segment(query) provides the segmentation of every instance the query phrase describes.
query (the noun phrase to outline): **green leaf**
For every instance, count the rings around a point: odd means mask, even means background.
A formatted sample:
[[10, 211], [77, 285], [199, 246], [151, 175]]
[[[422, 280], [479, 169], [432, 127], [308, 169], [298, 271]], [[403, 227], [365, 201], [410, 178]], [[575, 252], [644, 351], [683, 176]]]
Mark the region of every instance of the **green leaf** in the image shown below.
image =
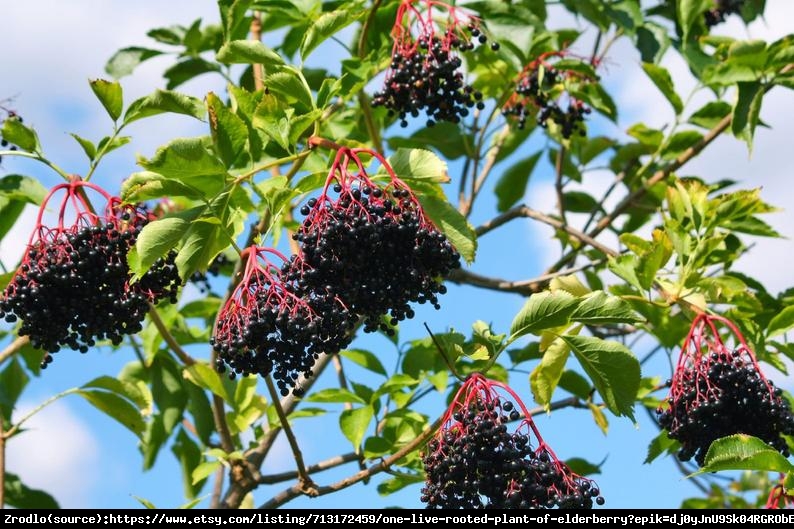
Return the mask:
[[213, 142], [216, 150], [226, 167], [231, 167], [245, 148], [248, 137], [248, 129], [245, 123], [236, 115], [213, 93], [209, 92], [206, 97], [208, 114]]
[[198, 362], [190, 366], [184, 368], [184, 377], [189, 381], [198, 386], [208, 390], [222, 398], [226, 402], [234, 405], [234, 401], [229, 393], [218, 372], [206, 363]]
[[96, 155], [96, 148], [92, 142], [86, 139], [81, 137], [75, 133], [70, 133], [71, 136], [76, 140], [83, 150], [90, 161], [93, 161]]
[[651, 63], [643, 63], [642, 68], [652, 81], [672, 105], [675, 111], [676, 115], [680, 114], [684, 108], [683, 103], [675, 90], [671, 76], [667, 69], [661, 66]]
[[662, 430], [651, 442], [649, 445], [647, 455], [644, 464], [648, 464], [664, 453], [672, 453], [676, 451], [681, 447], [678, 441], [669, 438], [667, 430]]
[[132, 496], [133, 498], [146, 508], [152, 510], [156, 510], [157, 508], [152, 502], [144, 498], [133, 495]]
[[424, 148], [432, 147], [438, 150], [444, 158], [450, 160], [458, 158], [466, 154], [466, 144], [469, 140], [469, 136], [462, 136], [459, 125], [448, 122], [439, 122], [432, 128], [424, 127], [414, 132], [409, 138], [397, 137], [392, 137], [388, 139], [388, 144], [392, 149], [405, 148]]
[[127, 257], [130, 270], [136, 278], [142, 277], [158, 259], [165, 255], [174, 248], [191, 227], [203, 208], [199, 206], [188, 210], [179, 212], [148, 223], [139, 234], [133, 251], [129, 252]]
[[[147, 410], [151, 405], [151, 395], [142, 393], [142, 388], [131, 382], [108, 376], [100, 376], [83, 385], [82, 388], [87, 389], [103, 389], [119, 395], [136, 404], [140, 410]], [[148, 387], [144, 385], [143, 387], [148, 393]]]
[[794, 472], [794, 464], [790, 463], [782, 454], [758, 438], [743, 434], [738, 434], [715, 440], [711, 445], [705, 457], [704, 465], [696, 474], [729, 470], [750, 470], [789, 473]]
[[731, 106], [727, 103], [723, 101], [712, 101], [703, 106], [690, 116], [688, 121], [693, 124], [709, 129], [714, 128], [723, 118], [731, 113]]
[[587, 325], [605, 325], [621, 323], [637, 323], [641, 320], [630, 306], [630, 304], [619, 297], [608, 294], [602, 291], [595, 291], [583, 298], [570, 318], [573, 321], [581, 322]]
[[[432, 152], [424, 149], [408, 149], [398, 148], [396, 152], [387, 159], [389, 163], [398, 178], [403, 179], [418, 179], [427, 180], [438, 183], [448, 183], [450, 180], [447, 170], [447, 164]], [[380, 168], [377, 173], [385, 173], [384, 168]]]
[[60, 507], [55, 499], [49, 494], [41, 490], [36, 489], [32, 489], [26, 486], [17, 475], [6, 471], [4, 475], [4, 495], [5, 505], [18, 509], [59, 509]]
[[732, 63], [750, 67], [761, 71], [767, 63], [767, 43], [763, 40], [747, 40], [745, 41], [737, 41], [731, 44], [728, 50], [728, 61]]
[[205, 113], [205, 105], [201, 100], [191, 96], [172, 91], [161, 90], [159, 89], [149, 95], [142, 97], [131, 103], [124, 115], [124, 125], [128, 124], [143, 118], [166, 113], [175, 113], [189, 116], [202, 120]]
[[532, 295], [515, 317], [511, 325], [509, 342], [519, 337], [531, 333], [536, 334], [545, 329], [560, 327], [568, 323], [579, 302], [577, 298], [565, 291], [560, 290], [553, 292], [543, 292]]
[[191, 473], [191, 481], [194, 485], [203, 481], [223, 466], [221, 460], [214, 460], [212, 461], [205, 461], [196, 466]]
[[205, 193], [177, 180], [169, 178], [157, 173], [149, 171], [141, 171], [133, 174], [122, 182], [120, 197], [126, 202], [134, 203], [166, 197], [184, 197], [197, 200], [206, 198]]
[[127, 400], [114, 393], [98, 390], [80, 390], [76, 392], [91, 404], [100, 411], [111, 417], [133, 432], [136, 436], [141, 437], [146, 427], [140, 411]]
[[9, 199], [38, 205], [42, 203], [47, 194], [47, 190], [37, 179], [17, 174], [10, 174], [0, 177], [0, 197], [4, 197]]
[[578, 90], [571, 90], [571, 94], [585, 102], [593, 108], [607, 117], [616, 123], [618, 115], [617, 108], [613, 100], [609, 94], [600, 83], [588, 83], [580, 86]]
[[567, 343], [559, 338], [556, 338], [551, 344], [544, 353], [541, 361], [532, 372], [530, 376], [530, 384], [532, 392], [536, 402], [548, 410], [552, 395], [560, 380], [570, 353], [570, 348]]
[[193, 470], [198, 467], [202, 460], [202, 455], [201, 450], [195, 442], [187, 434], [183, 428], [180, 428], [171, 449], [179, 462], [182, 471], [184, 491], [187, 498], [192, 499], [198, 495], [206, 482], [206, 479], [195, 481]]
[[159, 148], [151, 159], [138, 156], [138, 164], [148, 170], [185, 183], [203, 192], [208, 196], [214, 196], [222, 190], [225, 184], [226, 174], [226, 168], [222, 161], [212, 154], [205, 145], [205, 138], [178, 138]]
[[565, 464], [569, 467], [572, 472], [581, 476], [601, 474], [600, 466], [590, 462], [582, 458], [571, 458], [566, 460], [565, 459]]
[[320, 44], [343, 28], [349, 25], [368, 12], [366, 9], [351, 9], [347, 6], [333, 11], [325, 12], [313, 21], [306, 31], [300, 47], [301, 58], [304, 59]]
[[731, 124], [732, 132], [736, 137], [744, 140], [747, 144], [751, 152], [754, 132], [759, 120], [760, 111], [764, 93], [764, 87], [758, 82], [741, 82], [737, 84], [738, 91], [737, 100], [733, 110], [733, 115]]
[[626, 281], [640, 291], [645, 290], [638, 277], [636, 270], [639, 264], [635, 255], [627, 254], [622, 254], [615, 257], [609, 257], [607, 265], [608, 269], [618, 276]]
[[12, 413], [19, 397], [29, 381], [29, 377], [25, 371], [17, 358], [12, 358], [0, 373], [0, 411], [2, 411], [2, 417], [0, 420], [7, 420], [12, 417]]
[[344, 388], [328, 388], [313, 393], [304, 399], [309, 402], [340, 403], [350, 403], [354, 402], [362, 404], [366, 404], [366, 401], [354, 393]]
[[641, 143], [650, 147], [654, 150], [658, 149], [664, 138], [664, 134], [661, 130], [648, 128], [644, 123], [638, 123], [631, 126], [627, 131], [628, 134], [636, 139]]
[[677, 14], [678, 20], [683, 32], [684, 40], [686, 41], [694, 25], [699, 22], [703, 16], [704, 12], [713, 7], [713, 0], [676, 0]]
[[89, 81], [93, 91], [114, 122], [118, 120], [121, 115], [123, 105], [122, 88], [120, 84], [116, 81], [113, 82], [101, 79], [97, 79]]
[[170, 45], [179, 45], [183, 43], [185, 32], [185, 28], [181, 26], [175, 26], [167, 27], [155, 28], [148, 31], [146, 35], [151, 38], [159, 42]]
[[35, 152], [40, 149], [39, 140], [34, 130], [24, 125], [17, 116], [5, 120], [0, 131], [0, 135], [5, 140], [17, 146], [24, 151]]
[[262, 64], [267, 68], [279, 67], [284, 65], [284, 61], [281, 56], [263, 43], [256, 40], [234, 40], [224, 44], [217, 53], [216, 58], [219, 62], [226, 64]]
[[386, 370], [378, 358], [372, 352], [360, 349], [341, 350], [340, 355], [369, 370], [382, 375], [387, 376], [387, 372]]
[[477, 247], [477, 236], [473, 228], [464, 217], [448, 201], [432, 196], [423, 194], [418, 197], [424, 212], [441, 232], [447, 237], [449, 241], [466, 261], [470, 263], [474, 261]]
[[586, 401], [590, 396], [592, 390], [592, 386], [583, 376], [571, 369], [565, 370], [559, 380], [558, 386], [564, 390]]
[[221, 67], [216, 63], [210, 62], [198, 57], [192, 57], [176, 63], [164, 71], [163, 75], [168, 81], [166, 84], [166, 89], [171, 90], [200, 75], [207, 73], [221, 72]]
[[356, 451], [359, 450], [367, 429], [374, 415], [373, 407], [369, 406], [363, 406], [363, 407], [346, 410], [342, 412], [339, 419], [340, 429], [348, 440], [350, 440]]
[[105, 67], [105, 71], [113, 77], [117, 79], [123, 77], [132, 73], [139, 64], [149, 59], [164, 54], [158, 50], [139, 47], [128, 47], [117, 51], [108, 61]]
[[538, 152], [527, 158], [521, 160], [517, 162], [509, 168], [505, 170], [495, 185], [494, 191], [497, 197], [497, 208], [499, 212], [503, 212], [507, 210], [523, 198], [531, 175], [538, 161], [543, 153], [543, 150]]
[[627, 416], [633, 420], [633, 406], [639, 387], [641, 378], [639, 362], [629, 349], [617, 342], [603, 340], [599, 338], [584, 336], [572, 336], [564, 335], [560, 337], [569, 345], [604, 401], [608, 409], [618, 416]]
[[299, 102], [308, 110], [313, 109], [314, 105], [312, 94], [304, 84], [298, 71], [291, 69], [280, 71], [268, 75], [264, 81], [265, 86], [270, 92], [279, 96], [281, 100], [293, 106], [295, 102]]
[[794, 328], [794, 305], [786, 307], [780, 312], [773, 317], [767, 326], [766, 333], [767, 340], [769, 339], [782, 334]]
[[687, 130], [677, 132], [670, 137], [662, 149], [661, 156], [663, 159], [670, 160], [674, 159], [680, 155], [685, 151], [698, 143], [703, 139], [703, 135], [699, 132], [694, 130]]

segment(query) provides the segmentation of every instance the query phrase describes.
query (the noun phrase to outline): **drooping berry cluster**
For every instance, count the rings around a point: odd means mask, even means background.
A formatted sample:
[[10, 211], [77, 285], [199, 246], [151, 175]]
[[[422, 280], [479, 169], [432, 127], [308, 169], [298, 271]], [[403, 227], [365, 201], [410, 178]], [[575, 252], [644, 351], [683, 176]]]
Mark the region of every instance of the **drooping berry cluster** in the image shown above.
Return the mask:
[[[561, 462], [542, 439], [532, 418], [517, 395], [504, 384], [486, 379], [482, 375], [474, 374], [461, 387], [444, 417], [441, 429], [431, 441], [422, 457], [426, 473], [426, 481], [421, 498], [428, 508], [522, 508], [592, 508], [594, 502], [600, 506], [605, 502], [596, 484], [591, 480], [575, 474], [565, 463]], [[498, 393], [497, 388], [506, 391], [514, 402]], [[508, 422], [520, 420], [518, 426], [510, 430]], [[537, 444], [533, 447], [533, 435]]]
[[[135, 243], [139, 232], [150, 219], [146, 210], [132, 205], [126, 205], [97, 186], [76, 179], [54, 187], [41, 205], [36, 225], [20, 265], [0, 299], [0, 316], [7, 322], [22, 321], [18, 331], [20, 336], [29, 336], [32, 346], [54, 353], [65, 347], [85, 352], [99, 340], [108, 340], [118, 345], [124, 335], [139, 332], [150, 304], [166, 298], [175, 303], [180, 281], [173, 254], [164, 259], [159, 259], [139, 281], [132, 283], [126, 255]], [[41, 223], [44, 213], [57, 194], [63, 194], [60, 202], [55, 208], [58, 213], [57, 225], [49, 228]], [[86, 195], [86, 190], [94, 190], [106, 200], [106, 206], [102, 215], [95, 213]], [[45, 358], [44, 365], [53, 360], [49, 353]]]
[[[313, 271], [300, 257], [294, 256], [289, 260], [275, 250], [252, 246], [243, 251], [242, 257], [246, 263], [242, 279], [219, 313], [210, 343], [218, 353], [217, 369], [223, 373], [228, 366], [232, 370], [230, 374], [259, 374], [265, 376], [272, 373], [283, 395], [292, 390], [299, 395], [302, 389], [295, 384], [300, 375], [311, 376], [311, 367], [320, 354], [335, 354], [349, 343], [355, 317], [330, 290], [315, 288], [304, 279]], [[268, 253], [282, 260], [281, 266], [274, 265], [268, 258]]]
[[767, 509], [787, 509], [794, 508], [794, 490], [787, 489], [785, 484], [786, 478], [785, 474], [781, 474], [779, 482], [771, 489], [764, 507]]
[[[711, 442], [719, 438], [739, 433], [758, 437], [788, 457], [789, 452], [786, 442], [781, 436], [794, 434], [794, 418], [787, 400], [782, 397], [782, 393], [761, 371], [754, 354], [739, 331], [732, 322], [720, 316], [700, 314], [694, 320], [682, 349], [672, 381], [666, 407], [658, 410], [660, 425], [668, 431], [668, 436], [680, 442], [682, 448], [677, 456], [685, 462], [693, 457], [702, 466]], [[733, 350], [725, 344], [718, 328], [722, 323], [736, 339], [736, 346]]]
[[745, 0], [714, 0], [714, 7], [704, 13], [706, 27], [712, 27], [725, 21], [726, 17], [732, 14], [739, 14], [743, 6]]
[[[517, 80], [515, 90], [502, 109], [504, 115], [517, 117], [516, 125], [520, 130], [525, 127], [527, 119], [533, 117], [541, 127], [547, 127], [550, 121], [556, 124], [564, 138], [569, 138], [575, 133], [585, 136], [584, 117], [592, 111], [581, 101], [571, 96], [567, 96], [567, 108], [563, 110], [566, 105], [562, 100], [567, 84], [591, 82], [595, 80], [584, 74], [579, 70], [575, 70], [559, 62], [566, 54], [565, 52], [549, 52], [542, 55], [524, 68]], [[562, 67], [554, 67], [558, 62]]]
[[[446, 287], [438, 280], [460, 265], [460, 255], [444, 236], [426, 216], [418, 200], [407, 185], [400, 180], [383, 157], [372, 150], [339, 147], [332, 167], [321, 195], [308, 201], [300, 211], [306, 217], [294, 237], [300, 244], [303, 261], [312, 268], [303, 275], [306, 282], [336, 294], [351, 311], [364, 318], [365, 331], [383, 330], [393, 332], [380, 318], [389, 313], [392, 325], [414, 315], [410, 302], [429, 303], [439, 309], [438, 294], [446, 293]], [[387, 173], [387, 182], [382, 185], [369, 178], [361, 155], [375, 156]]]
[[[474, 50], [476, 42], [483, 44], [488, 40], [481, 27], [478, 19], [447, 3], [435, 0], [403, 0], [399, 7], [392, 33], [394, 40], [391, 65], [386, 74], [384, 88], [375, 94], [372, 101], [373, 106], [383, 106], [399, 116], [401, 126], [406, 127], [408, 115], [415, 118], [423, 111], [428, 118], [427, 125], [431, 126], [440, 121], [458, 122], [469, 114], [471, 107], [483, 108], [482, 95], [465, 82], [459, 53]], [[500, 46], [494, 41], [490, 47], [496, 51]], [[447, 20], [443, 23], [436, 17], [445, 15]]]

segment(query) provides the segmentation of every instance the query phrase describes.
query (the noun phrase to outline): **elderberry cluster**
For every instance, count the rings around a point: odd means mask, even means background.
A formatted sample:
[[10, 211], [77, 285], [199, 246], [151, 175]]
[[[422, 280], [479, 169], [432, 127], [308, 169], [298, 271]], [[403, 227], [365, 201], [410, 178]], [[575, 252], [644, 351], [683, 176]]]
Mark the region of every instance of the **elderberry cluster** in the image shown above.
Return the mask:
[[220, 314], [210, 343], [218, 353], [216, 367], [219, 372], [225, 372], [228, 366], [230, 376], [254, 374], [265, 376], [272, 373], [283, 396], [291, 390], [298, 396], [303, 393], [297, 382], [299, 375], [312, 376], [311, 367], [321, 354], [334, 354], [349, 344], [356, 317], [343, 306], [329, 290], [313, 288], [304, 278], [310, 269], [295, 255], [279, 269], [269, 265], [260, 267], [255, 247], [249, 257], [248, 273]]
[[[115, 210], [113, 215], [95, 225], [76, 225], [66, 230], [51, 230], [43, 237], [28, 246], [22, 264], [0, 299], [0, 317], [11, 323], [21, 320], [18, 335], [29, 336], [32, 346], [54, 353], [65, 347], [85, 353], [100, 340], [108, 340], [115, 345], [121, 343], [123, 336], [141, 331], [149, 303], [165, 299], [175, 302], [180, 281], [173, 253], [157, 261], [139, 281], [131, 283], [126, 254], [134, 244], [141, 229], [149, 220], [135, 208]], [[42, 368], [52, 361], [52, 356], [46, 354]]]
[[730, 352], [713, 352], [695, 369], [677, 373], [679, 390], [666, 399], [670, 407], [657, 411], [660, 425], [668, 431], [669, 437], [679, 441], [682, 447], [678, 455], [680, 460], [686, 461], [694, 457], [698, 464], [703, 465], [710, 443], [719, 438], [739, 433], [751, 435], [763, 440], [786, 456], [790, 453], [782, 435], [794, 435], [794, 414], [779, 388], [775, 388], [773, 383], [765, 379], [751, 360], [739, 350]]
[[[391, 115], [398, 114], [402, 128], [408, 125], [407, 116], [416, 118], [423, 110], [428, 118], [427, 127], [441, 121], [457, 123], [470, 114], [470, 108], [484, 109], [482, 94], [464, 81], [464, 74], [460, 69], [462, 61], [456, 50], [462, 52], [475, 49], [474, 41], [457, 36], [455, 29], [449, 28], [442, 39], [433, 34], [419, 37], [414, 45], [398, 48], [393, 55], [384, 88], [373, 95], [372, 106], [383, 106], [389, 110]], [[480, 43], [486, 43], [487, 37], [476, 26], [470, 25], [468, 29], [472, 37]], [[500, 47], [495, 41], [491, 46], [495, 51]]]
[[578, 100], [571, 99], [567, 109], [563, 110], [559, 103], [550, 97], [550, 90], [561, 80], [562, 74], [552, 67], [544, 67], [542, 77], [538, 68], [530, 68], [518, 81], [513, 99], [503, 109], [504, 115], [517, 117], [517, 128], [521, 129], [525, 127], [527, 119], [534, 114], [537, 124], [546, 128], [550, 120], [559, 125], [563, 138], [569, 138], [576, 132], [583, 136], [587, 133], [583, 126], [585, 115], [590, 114], [591, 109]]
[[452, 415], [454, 423], [428, 444], [428, 451], [422, 457], [426, 473], [426, 483], [422, 491], [421, 501], [427, 504], [427, 508], [459, 509], [504, 508], [565, 508], [588, 509], [605, 502], [599, 490], [592, 481], [572, 473], [569, 468], [544, 447], [533, 449], [529, 435], [518, 431], [510, 433], [507, 426], [508, 421], [520, 419], [520, 415], [511, 402], [497, 398], [486, 402], [479, 399]]
[[708, 27], [712, 27], [725, 21], [726, 17], [732, 14], [739, 14], [743, 6], [745, 0], [714, 0], [715, 7], [705, 12], [704, 16], [706, 25]]
[[419, 205], [408, 189], [396, 187], [386, 191], [376, 186], [349, 187], [336, 184], [333, 189], [339, 196], [334, 199], [327, 196], [322, 200], [312, 199], [300, 210], [306, 217], [294, 237], [300, 244], [303, 258], [310, 269], [303, 274], [304, 284], [316, 290], [323, 289], [338, 296], [352, 312], [364, 317], [364, 331], [372, 332], [379, 328], [388, 333], [394, 332], [380, 317], [389, 314], [391, 326], [415, 315], [410, 302], [429, 303], [439, 309], [438, 294], [446, 293], [446, 288], [438, 279], [460, 265], [460, 255], [441, 232], [426, 220]]

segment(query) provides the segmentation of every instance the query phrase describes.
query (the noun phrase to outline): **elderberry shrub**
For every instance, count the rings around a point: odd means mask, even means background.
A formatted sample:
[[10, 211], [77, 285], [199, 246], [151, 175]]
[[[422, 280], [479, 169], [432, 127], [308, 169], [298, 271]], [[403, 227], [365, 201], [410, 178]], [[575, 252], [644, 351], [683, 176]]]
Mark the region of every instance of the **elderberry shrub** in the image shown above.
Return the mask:
[[[438, 295], [446, 293], [446, 287], [438, 280], [460, 265], [460, 255], [441, 232], [426, 217], [417, 199], [406, 185], [392, 174], [390, 183], [382, 187], [369, 179], [362, 169], [355, 174], [348, 170], [347, 163], [352, 162], [361, 169], [363, 165], [358, 157], [362, 150], [342, 148], [320, 199], [311, 198], [300, 211], [306, 217], [294, 237], [300, 244], [303, 259], [312, 268], [304, 274], [304, 282], [337, 295], [351, 311], [363, 317], [365, 331], [370, 332], [380, 329], [389, 334], [395, 332], [380, 317], [388, 314], [392, 326], [415, 315], [410, 303], [430, 304], [439, 309]], [[384, 167], [389, 165], [380, 157]]]
[[[309, 288], [303, 278], [311, 270], [300, 257], [294, 256], [289, 260], [275, 250], [254, 247], [245, 250], [243, 256], [246, 262], [243, 278], [220, 312], [210, 342], [218, 354], [216, 367], [220, 373], [230, 369], [229, 376], [256, 374], [266, 376], [272, 373], [282, 395], [287, 395], [291, 389], [297, 395], [302, 395], [302, 390], [297, 384], [299, 375], [312, 376], [311, 367], [321, 354], [334, 354], [349, 344], [355, 318], [332, 293], [326, 290]], [[284, 261], [279, 268], [267, 259], [267, 254], [276, 255]]]
[[[176, 302], [180, 279], [174, 262], [175, 254], [159, 259], [139, 281], [131, 283], [126, 254], [135, 243], [139, 232], [150, 219], [145, 210], [132, 205], [124, 205], [116, 198], [108, 198], [108, 205], [102, 218], [90, 212], [84, 195], [77, 192], [80, 187], [100, 190], [95, 186], [79, 181], [56, 186], [41, 206], [37, 227], [25, 252], [22, 263], [0, 299], [0, 317], [11, 323], [21, 320], [18, 332], [19, 336], [29, 336], [32, 345], [48, 352], [42, 364], [43, 368], [53, 360], [51, 354], [65, 347], [85, 353], [100, 340], [108, 340], [115, 345], [121, 344], [123, 336], [141, 331], [143, 321], [151, 303], [165, 299]], [[54, 192], [65, 190], [58, 226], [51, 229], [41, 225], [41, 214]], [[86, 208], [76, 212], [76, 222], [71, 225], [64, 224], [63, 209], [71, 204], [78, 204]]]
[[704, 13], [705, 21], [707, 27], [712, 27], [725, 21], [727, 16], [740, 13], [745, 0], [714, 0], [714, 7]]
[[[513, 394], [521, 411], [509, 400], [501, 397], [495, 390], [496, 386], [513, 391], [501, 384], [475, 374], [464, 384], [447, 412], [442, 429], [430, 443], [422, 458], [426, 473], [426, 480], [421, 499], [430, 508], [461, 508], [465, 509], [498, 508], [592, 508], [594, 503], [600, 505], [605, 502], [598, 488], [593, 481], [575, 474], [564, 463], [560, 462], [538, 433], [533, 421], [518, 397]], [[525, 417], [512, 433], [507, 424], [522, 418], [522, 411]], [[534, 433], [539, 445], [534, 449], [531, 437]]]
[[[713, 441], [722, 437], [742, 433], [760, 438], [785, 456], [789, 456], [789, 449], [782, 435], [794, 435], [794, 418], [789, 403], [782, 395], [782, 391], [764, 377], [751, 350], [733, 324], [721, 317], [702, 315], [695, 319], [682, 351], [678, 366], [671, 383], [671, 389], [666, 408], [657, 410], [660, 425], [667, 430], [670, 438], [679, 441], [682, 447], [678, 454], [679, 460], [686, 461], [694, 457], [698, 465], [703, 465], [708, 449]], [[730, 350], [716, 331], [715, 322], [723, 322], [734, 332], [740, 344], [736, 349]]]
[[[411, 0], [404, 0], [398, 11], [393, 31], [395, 40], [390, 67], [382, 90], [374, 94], [372, 101], [373, 106], [383, 106], [389, 110], [391, 115], [397, 114], [402, 128], [408, 125], [407, 117], [417, 118], [423, 111], [427, 118], [427, 127], [441, 121], [457, 123], [467, 116], [473, 107], [484, 109], [482, 94], [465, 82], [460, 53], [473, 50], [476, 42], [484, 45], [488, 39], [479, 26], [478, 20], [443, 2], [425, 0], [425, 12], [420, 11]], [[449, 11], [449, 19], [444, 27], [438, 27], [438, 22], [432, 18], [432, 9]], [[415, 26], [420, 27], [418, 36], [412, 35], [409, 28]], [[499, 50], [499, 44], [494, 42], [490, 45], [493, 50]], [[466, 26], [462, 26], [462, 20], [470, 20]]]
[[516, 126], [520, 129], [525, 128], [527, 120], [534, 116], [538, 125], [547, 128], [550, 121], [555, 123], [560, 129], [561, 135], [566, 139], [577, 133], [582, 136], [586, 135], [584, 119], [592, 110], [581, 101], [569, 96], [567, 108], [563, 111], [563, 105], [553, 96], [558, 90], [554, 87], [566, 80], [574, 79], [581, 84], [595, 80], [573, 70], [559, 70], [549, 63], [549, 59], [563, 57], [564, 52], [550, 52], [543, 55], [528, 65], [519, 75], [514, 93], [502, 109], [503, 115], [516, 117]]

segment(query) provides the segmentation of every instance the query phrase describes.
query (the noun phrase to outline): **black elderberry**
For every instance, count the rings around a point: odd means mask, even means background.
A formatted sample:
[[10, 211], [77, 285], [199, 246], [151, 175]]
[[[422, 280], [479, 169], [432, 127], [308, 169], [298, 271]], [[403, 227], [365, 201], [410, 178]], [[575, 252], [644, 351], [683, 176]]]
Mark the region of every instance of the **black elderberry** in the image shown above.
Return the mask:
[[[430, 442], [422, 458], [426, 474], [425, 486], [421, 490], [421, 501], [427, 504], [427, 508], [461, 509], [504, 508], [592, 508], [594, 502], [600, 506], [605, 502], [599, 490], [591, 480], [577, 475], [558, 459], [541, 438], [533, 421], [518, 398], [507, 386], [475, 374], [468, 379], [458, 392], [443, 419], [443, 427]], [[514, 409], [513, 403], [499, 394], [497, 387], [509, 392], [526, 416], [515, 431], [510, 433], [507, 427], [505, 413]], [[533, 448], [532, 435], [537, 439], [537, 447]]]
[[[327, 186], [320, 199], [316, 201], [294, 237], [300, 244], [303, 259], [313, 272], [304, 276], [305, 283], [316, 289], [332, 287], [334, 292], [350, 311], [363, 317], [365, 331], [392, 331], [380, 317], [387, 314], [392, 325], [414, 316], [410, 302], [427, 303], [439, 308], [438, 296], [447, 290], [439, 280], [459, 265], [460, 255], [444, 236], [425, 215], [418, 201], [405, 184], [396, 177], [381, 156], [380, 161], [392, 176], [390, 183], [383, 187], [373, 182], [358, 168], [363, 167], [359, 154], [365, 151], [344, 149], [332, 169], [330, 177], [338, 182], [332, 189], [339, 189], [338, 196], [330, 196]], [[348, 163], [358, 171], [350, 172]], [[370, 151], [365, 152], [371, 155], [380, 156]]]
[[[85, 352], [102, 339], [118, 345], [125, 335], [139, 332], [150, 305], [164, 298], [175, 303], [180, 281], [173, 254], [157, 261], [139, 281], [132, 283], [127, 263], [127, 253], [134, 244], [140, 228], [150, 221], [145, 209], [124, 205], [94, 185], [76, 180], [55, 187], [42, 204], [36, 227], [14, 278], [6, 288], [0, 301], [0, 318], [10, 321], [20, 320], [18, 335], [28, 336], [34, 347], [53, 353], [64, 347]], [[57, 228], [48, 228], [41, 223], [43, 213], [53, 195], [64, 190]], [[93, 214], [82, 189], [93, 189], [109, 200], [103, 217]], [[74, 224], [67, 225], [63, 216], [69, 213], [75, 214]], [[44, 361], [45, 366], [53, 360], [48, 354]]]
[[223, 253], [219, 253], [212, 261], [205, 272], [196, 271], [192, 274], [188, 281], [194, 284], [203, 295], [211, 291], [210, 276], [215, 277], [219, 276], [223, 270], [229, 267], [232, 261]]
[[[752, 352], [736, 327], [725, 318], [711, 315], [699, 315], [694, 321], [681, 352], [678, 366], [672, 380], [666, 408], [658, 409], [659, 424], [668, 431], [668, 436], [682, 444], [678, 456], [683, 462], [692, 458], [702, 466], [712, 441], [722, 437], [742, 433], [760, 438], [787, 457], [789, 454], [788, 446], [782, 436], [794, 434], [794, 415], [787, 400], [782, 397], [780, 390], [764, 377]], [[714, 330], [720, 322], [729, 328], [740, 345], [732, 351]]]
[[[217, 369], [221, 372], [228, 372], [230, 376], [256, 374], [264, 376], [272, 374], [282, 394], [286, 395], [291, 391], [299, 395], [301, 390], [296, 383], [299, 375], [311, 376], [311, 367], [321, 354], [335, 354], [348, 345], [356, 318], [329, 289], [319, 288], [305, 279], [314, 272], [300, 257], [286, 258], [274, 250], [252, 247], [244, 251], [246, 266], [242, 280], [219, 314], [210, 343], [218, 354]], [[282, 259], [282, 266], [276, 266], [267, 259], [268, 253]]]
[[727, 16], [740, 13], [745, 0], [714, 0], [714, 7], [704, 13], [705, 22], [707, 27], [712, 27], [725, 21]]

